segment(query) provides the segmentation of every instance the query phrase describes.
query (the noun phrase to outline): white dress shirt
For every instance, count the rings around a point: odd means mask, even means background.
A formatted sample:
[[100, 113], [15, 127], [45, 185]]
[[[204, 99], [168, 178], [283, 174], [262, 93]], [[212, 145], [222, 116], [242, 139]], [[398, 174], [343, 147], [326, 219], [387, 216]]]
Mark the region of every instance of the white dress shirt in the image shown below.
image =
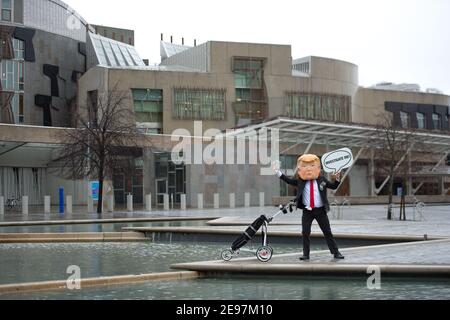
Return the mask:
[[[305, 206], [307, 210], [312, 210], [311, 207], [310, 199], [311, 185], [310, 181], [306, 181], [305, 188], [303, 194], [303, 203]], [[313, 189], [314, 194], [314, 198], [315, 208], [322, 208], [324, 205], [319, 191], [319, 187], [316, 179], [313, 183], [314, 187], [314, 191]]]
[[[306, 181], [305, 184], [305, 188], [303, 192], [303, 203], [305, 206], [307, 210], [313, 210], [311, 209], [310, 198], [310, 192], [311, 186], [310, 181]], [[314, 183], [314, 196], [315, 208], [322, 208], [324, 205], [321, 197], [317, 180], [315, 180]], [[283, 175], [283, 174], [280, 170], [276, 170], [276, 174], [280, 179]]]

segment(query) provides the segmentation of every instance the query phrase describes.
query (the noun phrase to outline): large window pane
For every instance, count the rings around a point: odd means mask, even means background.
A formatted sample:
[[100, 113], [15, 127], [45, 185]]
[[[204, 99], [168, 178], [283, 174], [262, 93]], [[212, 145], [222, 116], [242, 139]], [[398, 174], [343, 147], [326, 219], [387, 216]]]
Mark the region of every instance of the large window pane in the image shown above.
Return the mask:
[[289, 117], [319, 120], [334, 122], [350, 122], [350, 97], [345, 96], [325, 95], [306, 93], [288, 93], [286, 101], [287, 101], [286, 112]]
[[173, 118], [183, 120], [225, 120], [225, 90], [202, 90], [176, 89], [174, 92]]
[[162, 90], [148, 89], [133, 89], [132, 94], [134, 101], [134, 109], [137, 123], [161, 123], [163, 119], [163, 94]]

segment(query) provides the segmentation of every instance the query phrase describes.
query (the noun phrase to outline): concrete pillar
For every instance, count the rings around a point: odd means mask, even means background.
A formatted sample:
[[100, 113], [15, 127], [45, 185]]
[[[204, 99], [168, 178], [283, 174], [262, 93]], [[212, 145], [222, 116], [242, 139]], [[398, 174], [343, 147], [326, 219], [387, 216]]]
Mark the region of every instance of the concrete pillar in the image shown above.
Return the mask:
[[129, 194], [128, 196], [127, 194], [127, 211], [129, 212], [133, 212], [133, 195]]
[[261, 192], [259, 196], [259, 206], [261, 207], [265, 207], [265, 193], [263, 192]]
[[51, 197], [49, 196], [45, 196], [44, 199], [44, 213], [46, 214], [50, 214], [51, 212]]
[[234, 208], [233, 209], [236, 207], [235, 195], [236, 194], [232, 193], [230, 195], [230, 208]]
[[445, 180], [444, 177], [439, 177], [438, 180], [438, 186], [439, 194], [443, 196], [446, 194], [445, 184]]
[[246, 208], [250, 207], [250, 193], [245, 193], [245, 198], [244, 205]]
[[220, 207], [220, 195], [216, 193], [215, 195], [214, 193], [214, 209], [219, 209]]
[[92, 196], [88, 196], [87, 205], [87, 209], [89, 214], [94, 213], [94, 202]]
[[198, 209], [202, 210], [204, 207], [204, 195], [202, 194], [198, 194]]
[[73, 212], [73, 197], [71, 195], [67, 195], [69, 196], [66, 196], [66, 210], [67, 214], [72, 214]]
[[169, 211], [170, 209], [170, 196], [167, 194], [165, 194], [164, 197], [164, 211]]
[[185, 194], [181, 195], [181, 210], [187, 210], [187, 198]]
[[375, 175], [375, 170], [374, 153], [374, 149], [371, 149], [370, 153], [369, 172], [369, 195], [372, 196], [376, 196], [376, 192]]
[[107, 211], [111, 213], [115, 212], [114, 211], [114, 195], [111, 194], [106, 196], [107, 207]]
[[4, 214], [4, 202], [5, 204], [4, 196], [0, 196], [0, 216], [3, 216]]
[[152, 210], [152, 196], [153, 195], [149, 194], [147, 196], [146, 194], [145, 201], [145, 208], [147, 212], [153, 211]]
[[26, 216], [28, 215], [29, 211], [29, 197], [27, 196], [23, 196], [22, 199], [22, 214]]

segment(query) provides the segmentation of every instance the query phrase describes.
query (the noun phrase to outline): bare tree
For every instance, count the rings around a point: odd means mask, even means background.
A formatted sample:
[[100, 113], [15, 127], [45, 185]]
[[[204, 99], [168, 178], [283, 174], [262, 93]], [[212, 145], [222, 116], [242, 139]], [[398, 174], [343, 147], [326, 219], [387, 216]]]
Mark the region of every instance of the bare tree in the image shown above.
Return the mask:
[[414, 135], [415, 130], [410, 128], [406, 129], [400, 128], [396, 126], [390, 115], [384, 113], [377, 117], [380, 119], [374, 139], [378, 147], [375, 152], [377, 163], [377, 176], [386, 177], [385, 185], [387, 182], [389, 199], [388, 202], [388, 210], [387, 219], [392, 221], [393, 215], [393, 205], [394, 185], [396, 178], [402, 178], [402, 184], [401, 219], [406, 220], [406, 212], [405, 208], [406, 204], [407, 184], [407, 180], [410, 172], [411, 152], [412, 148], [420, 143]]
[[104, 181], [108, 179], [112, 179], [113, 173], [117, 168], [123, 169], [125, 163], [130, 163], [129, 159], [136, 155], [137, 145], [138, 132], [133, 111], [129, 108], [127, 92], [117, 91], [117, 85], [109, 91], [102, 93], [94, 93], [88, 106], [79, 109], [75, 116], [77, 128], [65, 130], [62, 139], [64, 143], [57, 160], [64, 176], [72, 179], [93, 178], [99, 180], [99, 198], [97, 210], [98, 215], [102, 213]]

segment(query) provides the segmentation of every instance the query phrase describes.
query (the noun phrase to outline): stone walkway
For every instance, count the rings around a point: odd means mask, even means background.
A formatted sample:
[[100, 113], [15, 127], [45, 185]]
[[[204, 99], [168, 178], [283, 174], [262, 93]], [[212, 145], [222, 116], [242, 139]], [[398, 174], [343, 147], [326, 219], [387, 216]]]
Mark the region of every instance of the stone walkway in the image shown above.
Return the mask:
[[365, 275], [371, 266], [377, 266], [383, 275], [408, 276], [412, 275], [450, 277], [450, 239], [422, 242], [344, 249], [340, 251], [346, 256], [345, 260], [335, 261], [328, 251], [312, 252], [310, 262], [299, 261], [300, 253], [274, 256], [268, 263], [259, 262], [256, 258], [235, 259], [229, 262], [215, 261], [177, 264], [172, 266], [173, 269], [213, 273], [241, 273], [264, 274], [302, 274]]

